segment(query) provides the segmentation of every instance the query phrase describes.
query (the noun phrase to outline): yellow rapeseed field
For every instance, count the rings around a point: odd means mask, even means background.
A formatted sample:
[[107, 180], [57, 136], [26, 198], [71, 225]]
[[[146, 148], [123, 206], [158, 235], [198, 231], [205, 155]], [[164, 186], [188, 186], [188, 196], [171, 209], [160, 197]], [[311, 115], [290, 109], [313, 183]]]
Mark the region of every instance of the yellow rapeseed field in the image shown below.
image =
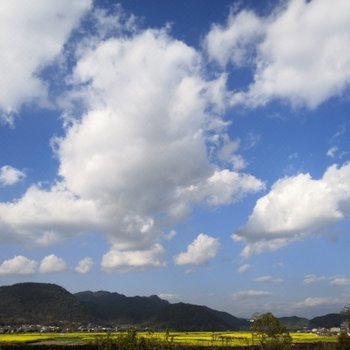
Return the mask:
[[[177, 344], [188, 345], [213, 346], [246, 346], [253, 345], [252, 332], [246, 331], [244, 332], [138, 332], [138, 336], [141, 337], [170, 342]], [[39, 343], [48, 344], [55, 343], [74, 344], [94, 342], [98, 337], [105, 336], [107, 333], [98, 333], [77, 332], [73, 333], [37, 333], [15, 334], [0, 334], [0, 343]], [[294, 342], [299, 342], [303, 343], [310, 342], [336, 342], [336, 336], [320, 336], [310, 333], [290, 333]], [[110, 336], [115, 337], [121, 334], [120, 332], [110, 333]]]

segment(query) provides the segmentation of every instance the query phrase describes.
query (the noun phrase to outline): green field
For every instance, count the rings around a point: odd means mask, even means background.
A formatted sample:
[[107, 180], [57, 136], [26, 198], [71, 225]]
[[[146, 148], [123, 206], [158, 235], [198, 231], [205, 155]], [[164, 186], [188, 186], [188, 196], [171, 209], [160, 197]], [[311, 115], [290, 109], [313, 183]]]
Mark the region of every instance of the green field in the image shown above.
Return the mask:
[[[254, 344], [252, 333], [248, 332], [171, 332], [167, 333], [163, 332], [138, 332], [138, 337], [143, 337], [149, 339], [171, 342], [177, 344], [186, 345], [209, 346], [248, 346]], [[94, 343], [98, 337], [106, 336], [106, 333], [88, 333], [79, 332], [75, 333], [39, 333], [17, 334], [0, 334], [0, 343], [20, 343], [53, 344], [57, 344], [74, 345], [88, 343]], [[327, 342], [336, 342], [336, 336], [320, 336], [309, 333], [291, 333], [293, 342], [300, 343]], [[111, 333], [110, 337], [116, 337], [122, 333]]]

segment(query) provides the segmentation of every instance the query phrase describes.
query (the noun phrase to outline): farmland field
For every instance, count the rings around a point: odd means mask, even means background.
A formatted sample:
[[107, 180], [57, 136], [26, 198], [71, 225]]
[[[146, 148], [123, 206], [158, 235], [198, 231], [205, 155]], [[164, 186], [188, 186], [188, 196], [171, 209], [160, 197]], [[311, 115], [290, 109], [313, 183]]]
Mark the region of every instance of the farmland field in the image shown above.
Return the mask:
[[[247, 346], [255, 344], [251, 332], [240, 332], [171, 332], [167, 333], [163, 332], [138, 332], [138, 337], [143, 337], [149, 339], [171, 342], [175, 344], [194, 346]], [[106, 336], [106, 333], [93, 333], [78, 332], [74, 333], [37, 333], [15, 334], [0, 334], [0, 343], [50, 344], [56, 344], [73, 345], [93, 343], [100, 337]], [[333, 342], [336, 342], [336, 336], [319, 336], [315, 334], [307, 333], [291, 333], [292, 338], [295, 343]], [[117, 337], [122, 332], [110, 333], [110, 337]]]

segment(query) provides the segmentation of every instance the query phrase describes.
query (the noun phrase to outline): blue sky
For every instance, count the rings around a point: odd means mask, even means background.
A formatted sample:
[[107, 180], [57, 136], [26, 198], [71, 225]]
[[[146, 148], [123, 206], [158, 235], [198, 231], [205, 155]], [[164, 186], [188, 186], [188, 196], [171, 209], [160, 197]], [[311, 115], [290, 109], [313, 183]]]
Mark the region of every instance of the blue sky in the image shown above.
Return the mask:
[[72, 292], [87, 290], [108, 290], [131, 295], [158, 295], [172, 302], [182, 301], [205, 305], [247, 318], [253, 313], [270, 311], [279, 316], [299, 315], [309, 317], [338, 311], [349, 302], [350, 280], [349, 265], [350, 169], [349, 115], [350, 99], [350, 3], [345, 0], [236, 1], [160, 0], [96, 1], [40, 0], [26, 4], [20, 0], [0, 3], [0, 150], [0, 280], [2, 285], [26, 281], [58, 283]]

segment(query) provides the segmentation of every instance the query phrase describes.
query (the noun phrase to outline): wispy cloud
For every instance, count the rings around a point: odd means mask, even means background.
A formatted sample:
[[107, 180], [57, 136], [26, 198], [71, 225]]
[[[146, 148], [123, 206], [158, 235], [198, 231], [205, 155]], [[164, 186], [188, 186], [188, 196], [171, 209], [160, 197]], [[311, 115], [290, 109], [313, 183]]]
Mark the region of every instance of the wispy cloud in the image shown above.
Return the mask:
[[272, 283], [279, 284], [277, 283], [282, 283], [285, 281], [282, 278], [270, 276], [271, 275], [263, 275], [265, 276], [261, 276], [254, 279], [255, 282]]
[[240, 266], [239, 265], [238, 271], [239, 273], [243, 273], [247, 271], [248, 271], [248, 270], [250, 267], [250, 265], [246, 263], [247, 264], [244, 264]]
[[304, 276], [304, 284], [312, 284], [320, 282], [326, 280], [326, 277], [324, 276], [318, 276], [313, 274], [309, 274]]
[[336, 146], [332, 146], [329, 150], [328, 148], [327, 155], [327, 156], [331, 158], [335, 158], [338, 151], [338, 147]]
[[307, 297], [302, 301], [297, 303], [296, 306], [300, 308], [307, 307], [315, 307], [327, 305], [336, 305], [341, 304], [345, 301], [336, 298], [326, 297]]
[[243, 291], [240, 291], [233, 294], [232, 297], [235, 300], [242, 300], [254, 298], [264, 298], [272, 295], [272, 293], [268, 291], [262, 290], [247, 290]]
[[329, 278], [331, 286], [350, 286], [350, 277], [342, 276], [333, 276]]

